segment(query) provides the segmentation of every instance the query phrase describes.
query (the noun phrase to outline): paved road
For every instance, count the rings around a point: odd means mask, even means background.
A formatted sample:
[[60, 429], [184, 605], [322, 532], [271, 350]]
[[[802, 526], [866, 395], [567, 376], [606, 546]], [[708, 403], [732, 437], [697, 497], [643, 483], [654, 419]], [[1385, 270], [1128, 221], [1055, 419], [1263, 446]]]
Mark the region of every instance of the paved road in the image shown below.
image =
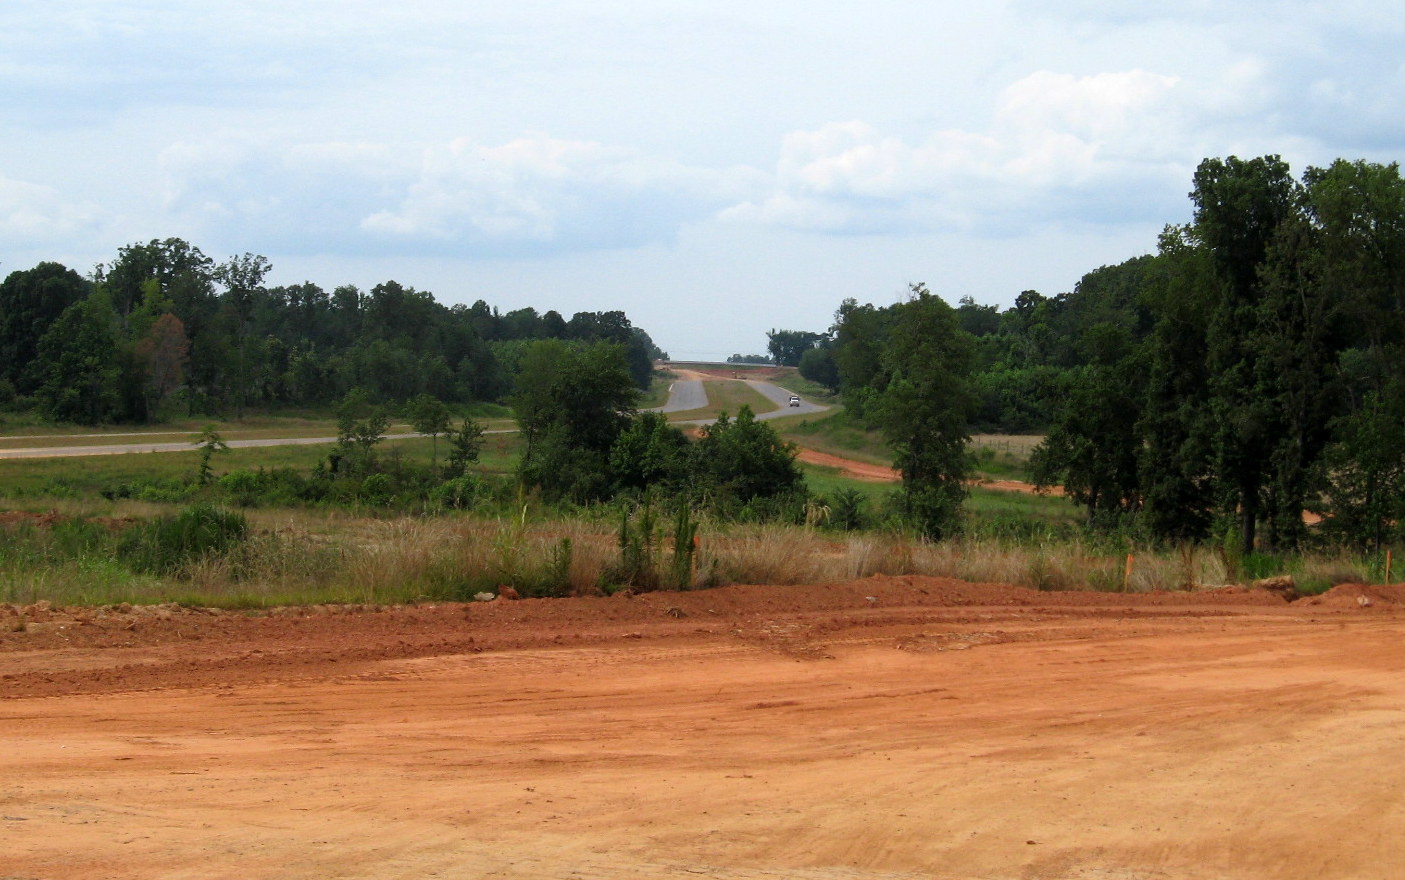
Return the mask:
[[670, 387], [669, 397], [664, 406], [650, 409], [649, 411], [665, 413], [681, 412], [706, 407], [708, 400], [703, 382], [699, 380], [680, 379], [675, 381]]
[[[76, 446], [18, 448], [0, 450], [0, 459], [75, 457], [134, 453], [191, 452], [198, 448], [197, 444], [187, 440], [178, 442], [140, 443]], [[337, 442], [336, 437], [316, 438], [287, 438], [233, 439], [224, 441], [230, 448], [266, 447], [275, 446], [328, 444]], [[391, 435], [398, 438], [407, 435]]]
[[778, 410], [758, 415], [758, 419], [778, 418], [790, 415], [798, 415], [816, 413], [826, 411], [830, 407], [806, 401], [802, 398], [799, 406], [793, 407], [788, 404], [793, 392], [772, 383], [758, 380], [745, 380], [747, 384], [780, 407]]
[[[826, 411], [830, 407], [802, 400], [799, 406], [792, 407], [788, 404], [793, 392], [772, 383], [759, 380], [732, 380], [723, 379], [715, 381], [743, 381], [780, 408], [756, 415], [757, 421]], [[680, 379], [671, 385], [669, 398], [666, 405], [650, 410], [665, 413], [682, 412], [705, 407], [708, 403], [704, 380]], [[715, 419], [705, 418], [675, 421], [675, 424], [700, 425], [711, 424]]]
[[[188, 440], [183, 441], [0, 449], [0, 459], [52, 458], [141, 453], [188, 452], [196, 450], [197, 445]], [[758, 420], [826, 411], [829, 407], [805, 401], [798, 407], [787, 406], [792, 392], [772, 383], [756, 380], [729, 380], [743, 381], [777, 405], [780, 409], [756, 415]], [[669, 399], [665, 405], [653, 410], [665, 413], [681, 412], [705, 407], [708, 401], [704, 382], [699, 380], [678, 380], [671, 386]], [[231, 448], [251, 448], [296, 445], [333, 444], [337, 437], [315, 437], [311, 438], [283, 438], [231, 439], [224, 442]], [[710, 424], [713, 419], [701, 419], [681, 422], [687, 424]], [[395, 434], [386, 438], [393, 439], [418, 436], [413, 434]], [[502, 431], [489, 431], [485, 433], [502, 433]]]

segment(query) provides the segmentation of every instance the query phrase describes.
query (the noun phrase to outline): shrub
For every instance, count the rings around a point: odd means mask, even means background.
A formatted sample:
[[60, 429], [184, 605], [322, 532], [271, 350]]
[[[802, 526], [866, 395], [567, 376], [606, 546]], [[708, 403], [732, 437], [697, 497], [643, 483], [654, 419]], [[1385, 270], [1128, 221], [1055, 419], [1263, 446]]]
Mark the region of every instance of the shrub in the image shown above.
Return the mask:
[[[617, 541], [619, 550], [618, 562], [605, 567], [601, 574], [600, 587], [628, 586], [638, 591], [654, 590], [659, 588], [690, 589], [694, 586], [698, 529], [698, 524], [687, 504], [680, 504], [674, 514], [671, 542], [665, 536], [665, 526], [656, 515], [652, 505], [647, 503], [632, 510], [627, 506], [623, 507]], [[665, 562], [665, 550], [671, 543], [671, 551]]]
[[190, 564], [204, 558], [224, 555], [244, 542], [247, 534], [247, 522], [242, 514], [222, 510], [206, 504], [197, 504], [172, 517], [162, 517], [147, 522], [128, 531], [118, 545], [118, 556], [135, 570], [160, 575], [177, 574]]
[[473, 475], [464, 475], [447, 480], [432, 490], [431, 501], [435, 506], [447, 509], [462, 510], [471, 509], [485, 492], [484, 482], [478, 477]]
[[193, 488], [183, 480], [167, 479], [152, 479], [118, 483], [102, 488], [99, 494], [107, 500], [129, 499], [157, 503], [175, 503], [189, 500]]
[[227, 473], [218, 478], [217, 484], [220, 491], [228, 497], [232, 503], [242, 507], [254, 506], [258, 501], [263, 491], [263, 481], [260, 474], [249, 470], [236, 470]]
[[110, 537], [108, 531], [101, 526], [82, 517], [76, 517], [69, 519], [62, 519], [55, 523], [50, 530], [48, 540], [50, 558], [64, 560], [75, 559], [99, 553], [108, 544]]
[[359, 494], [360, 500], [371, 506], [384, 506], [389, 503], [394, 492], [394, 488], [390, 476], [383, 473], [376, 473], [368, 476], [361, 482]]
[[842, 488], [835, 491], [829, 505], [830, 512], [828, 522], [832, 527], [847, 531], [853, 531], [863, 528], [867, 521], [863, 496], [859, 491], [851, 488]]
[[309, 501], [315, 501], [320, 494], [313, 481], [309, 481], [293, 468], [279, 468], [271, 470], [260, 469], [254, 470], [242, 469], [231, 471], [218, 478], [215, 488], [231, 502], [238, 507], [275, 506], [290, 506]]

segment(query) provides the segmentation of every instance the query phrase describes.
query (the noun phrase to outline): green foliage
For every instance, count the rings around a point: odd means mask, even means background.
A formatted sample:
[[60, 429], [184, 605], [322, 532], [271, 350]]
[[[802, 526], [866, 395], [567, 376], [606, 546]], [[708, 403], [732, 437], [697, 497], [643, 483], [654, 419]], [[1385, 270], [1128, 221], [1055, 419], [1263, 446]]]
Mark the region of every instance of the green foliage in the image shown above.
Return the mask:
[[[500, 520], [497, 532], [492, 542], [493, 554], [500, 584], [510, 586], [524, 597], [546, 597], [567, 595], [571, 589], [571, 571], [574, 551], [571, 539], [563, 537], [556, 541], [544, 556], [535, 555], [531, 545], [528, 527], [528, 507], [519, 496], [516, 511], [504, 520]], [[466, 595], [458, 598], [466, 599], [471, 598]]]
[[1061, 486], [1074, 501], [1087, 509], [1091, 520], [1106, 512], [1126, 513], [1138, 510], [1141, 504], [1140, 463], [1137, 423], [1146, 374], [1138, 359], [1130, 357], [1110, 365], [1094, 364], [1068, 371], [1062, 384], [1064, 391], [1055, 424], [1031, 457], [1035, 484], [1041, 487]]
[[843, 488], [836, 491], [830, 496], [828, 505], [829, 511], [828, 526], [845, 531], [853, 531], [864, 528], [869, 523], [863, 494], [852, 488]]
[[749, 407], [743, 406], [733, 420], [724, 413], [715, 423], [702, 427], [702, 438], [690, 449], [689, 484], [696, 495], [716, 503], [743, 505], [796, 493], [803, 494], [803, 478], [795, 461], [796, 447], [780, 438], [773, 428], [757, 419]]
[[893, 313], [892, 309], [879, 309], [871, 305], [861, 305], [851, 298], [843, 301], [836, 313], [834, 329], [834, 358], [846, 407], [857, 419], [869, 421], [873, 407], [884, 385], [882, 359], [884, 349], [890, 336]]
[[889, 464], [892, 460], [892, 451], [880, 433], [855, 417], [847, 408], [838, 408], [819, 416], [802, 418], [799, 422], [791, 420], [774, 420], [769, 424], [783, 426], [777, 428], [786, 438], [790, 438], [809, 448], [873, 464]]
[[827, 345], [808, 349], [802, 355], [798, 364], [800, 376], [825, 388], [832, 393], [839, 390], [841, 382], [838, 365], [835, 359], [833, 348]]
[[[1092, 270], [1068, 293], [1021, 292], [1004, 312], [966, 298], [953, 310], [916, 285], [911, 301], [881, 308], [844, 300], [828, 333], [772, 330], [773, 355], [841, 393], [853, 428], [881, 428], [905, 476], [898, 509], [921, 534], [937, 538], [980, 517], [961, 517], [969, 426], [1049, 431], [1035, 462], [1041, 482], [1063, 484], [1096, 528], [1168, 542], [1233, 539], [1239, 556], [1324, 541], [1383, 548], [1400, 537], [1405, 399], [1405, 187], [1396, 165], [1339, 161], [1292, 178], [1279, 157], [1205, 159], [1192, 180], [1193, 223], [1165, 230], [1158, 253]], [[456, 506], [466, 502], [467, 486], [436, 492], [439, 434], [451, 433], [448, 478], [462, 478], [484, 449], [499, 473], [511, 466], [502, 441], [487, 446], [476, 424], [449, 433], [446, 405], [502, 396], [510, 374], [527, 449], [517, 474], [551, 503], [591, 503], [625, 492], [687, 491], [732, 517], [806, 521], [807, 497], [780, 442], [728, 418], [691, 446], [660, 418], [632, 420], [633, 384], [648, 382], [657, 348], [619, 312], [540, 315], [530, 308], [500, 314], [483, 302], [446, 309], [427, 293], [387, 281], [371, 289], [264, 286], [268, 261], [250, 253], [218, 265], [184, 240], [170, 239], [127, 246], [89, 282], [55, 263], [10, 275], [0, 286], [0, 403], [61, 419], [93, 423], [157, 418], [180, 403], [193, 412], [327, 402], [344, 395], [339, 450], [312, 479], [252, 471], [216, 481], [211, 466], [219, 435], [204, 438], [180, 467], [197, 473], [198, 490], [183, 476], [56, 474], [5, 483], [10, 494], [182, 500], [197, 492], [238, 504], [301, 503]], [[409, 418], [429, 435], [429, 470], [377, 452], [386, 432], [385, 408], [409, 399]], [[825, 488], [831, 524], [858, 518], [852, 504]], [[1316, 529], [1303, 526], [1304, 508], [1328, 515]], [[1014, 532], [1003, 514], [985, 521]]]
[[318, 500], [320, 495], [315, 483], [291, 468], [258, 468], [255, 470], [242, 470], [230, 471], [215, 482], [215, 488], [233, 505], [241, 507], [280, 506], [300, 505]]
[[670, 491], [682, 489], [688, 481], [691, 461], [687, 439], [680, 430], [670, 425], [663, 413], [643, 412], [633, 417], [611, 447], [609, 455], [609, 467], [617, 488], [639, 492], [652, 488]]
[[200, 448], [200, 461], [197, 479], [199, 485], [206, 486], [214, 479], [213, 475], [212, 460], [217, 453], [227, 453], [230, 449], [221, 436], [216, 430], [214, 425], [206, 425], [192, 443]]
[[834, 359], [847, 410], [855, 418], [880, 429], [894, 452], [894, 465], [903, 473], [902, 514], [921, 535], [935, 540], [957, 530], [969, 464], [966, 448], [969, 424], [978, 404], [970, 382], [976, 354], [975, 339], [961, 327], [956, 311], [920, 284], [914, 284], [909, 301], [882, 309], [846, 300], [836, 314]]
[[1059, 398], [1058, 392], [1065, 373], [1063, 369], [1047, 365], [1023, 366], [1017, 367], [998, 363], [972, 376], [972, 390], [978, 399], [978, 408], [972, 422], [981, 429], [1004, 433], [1024, 433], [1044, 430], [1053, 420]]
[[430, 497], [433, 504], [440, 509], [465, 510], [473, 508], [488, 490], [480, 477], [473, 475], [463, 475], [446, 480], [432, 491]]
[[157, 518], [133, 527], [123, 535], [117, 546], [117, 556], [136, 570], [162, 576], [178, 574], [191, 564], [204, 558], [228, 554], [246, 540], [248, 530], [246, 521], [242, 514], [221, 510], [209, 505], [197, 504], [174, 516]]
[[49, 530], [48, 553], [51, 559], [75, 559], [106, 551], [111, 542], [111, 536], [108, 530], [99, 524], [81, 517], [57, 521]]
[[35, 357], [27, 374], [41, 408], [52, 420], [94, 425], [117, 419], [123, 415], [123, 364], [116, 334], [117, 317], [105, 295], [96, 295], [69, 306], [58, 316], [38, 341]]
[[511, 401], [527, 445], [518, 470], [524, 485], [539, 488], [547, 498], [583, 502], [607, 498], [613, 489], [608, 471], [610, 451], [630, 421], [638, 394], [629, 372], [624, 346], [604, 342], [581, 347], [548, 340], [531, 344], [526, 350]]
[[389, 419], [384, 409], [371, 403], [369, 393], [360, 387], [350, 390], [338, 406], [338, 438], [334, 472], [346, 476], [362, 476], [374, 471], [376, 464], [375, 448], [384, 438], [389, 426]]
[[[84, 422], [147, 421], [168, 417], [178, 403], [191, 415], [232, 412], [241, 417], [249, 407], [328, 404], [358, 386], [383, 404], [403, 403], [423, 395], [457, 405], [500, 399], [508, 390], [508, 371], [493, 347], [549, 337], [584, 345], [607, 341], [623, 348], [631, 377], [643, 388], [652, 380], [653, 360], [663, 355], [643, 329], [633, 326], [622, 312], [581, 312], [567, 321], [553, 311], [540, 316], [531, 308], [501, 314], [481, 301], [470, 307], [441, 305], [430, 293], [385, 280], [366, 293], [350, 285], [328, 292], [309, 282], [285, 287], [267, 287], [268, 259], [248, 252], [217, 264], [187, 241], [171, 238], [123, 246], [110, 264], [97, 266], [94, 283], [53, 262], [10, 274], [0, 286], [0, 383], [27, 402], [32, 396], [52, 417]], [[110, 346], [73, 318], [42, 358], [37, 347], [66, 309], [93, 301], [106, 302]], [[72, 348], [65, 360], [56, 349]]]
[[[1050, 298], [1026, 290], [992, 329], [988, 312], [967, 301], [957, 313], [979, 335], [976, 388], [982, 400], [981, 423], [1028, 423], [1047, 413], [1048, 435], [1034, 459], [1038, 482], [1062, 485], [1087, 511], [1089, 524], [1120, 531], [1131, 527], [1159, 542], [1202, 541], [1231, 529], [1241, 558], [1259, 548], [1279, 551], [1321, 539], [1379, 546], [1395, 537], [1400, 418], [1396, 404], [1405, 325], [1405, 190], [1398, 167], [1339, 161], [1326, 168], [1308, 168], [1298, 183], [1277, 156], [1204, 160], [1193, 179], [1194, 223], [1165, 231], [1157, 254], [1088, 273], [1074, 292]], [[884, 350], [884, 312], [845, 304], [840, 315], [838, 361], [863, 383], [845, 385], [845, 398], [870, 419], [892, 384], [871, 352]], [[1303, 523], [1304, 508], [1331, 514], [1314, 535]], [[851, 325], [877, 330], [876, 342], [851, 339]]]
[[360, 502], [373, 507], [386, 507], [391, 501], [395, 490], [390, 476], [384, 473], [375, 473], [367, 476], [361, 481], [357, 495]]
[[1315, 474], [1321, 500], [1314, 511], [1323, 515], [1322, 532], [1341, 542], [1379, 549], [1401, 537], [1405, 514], [1405, 444], [1400, 441], [1405, 435], [1405, 380], [1396, 380], [1383, 393], [1367, 392], [1363, 397], [1360, 408], [1332, 423], [1336, 439], [1326, 449]]
[[620, 526], [618, 536], [619, 560], [616, 566], [605, 571], [604, 578], [609, 584], [627, 586], [637, 590], [655, 590], [661, 585], [658, 557], [661, 541], [653, 506], [646, 504], [632, 510], [629, 506], [622, 507]]
[[459, 428], [449, 433], [450, 450], [445, 471], [446, 479], [451, 480], [461, 477], [466, 473], [468, 465], [477, 463], [485, 442], [482, 427], [476, 420], [466, 417], [461, 422]]
[[669, 568], [669, 585], [676, 589], [688, 589], [693, 586], [696, 563], [696, 553], [698, 545], [698, 524], [692, 515], [692, 510], [688, 505], [679, 503], [674, 517], [672, 541], [673, 550]]
[[919, 285], [913, 285], [913, 299], [894, 308], [893, 336], [881, 359], [885, 379], [877, 413], [878, 421], [895, 452], [895, 465], [903, 474], [904, 513], [924, 537], [937, 539], [953, 533], [958, 527], [960, 505], [966, 494], [968, 423], [975, 404], [967, 383], [974, 353], [970, 336], [961, 330], [951, 307]]
[[827, 339], [825, 334], [806, 331], [782, 330], [771, 329], [767, 334], [768, 340], [768, 350], [771, 362], [779, 366], [798, 367], [805, 353], [813, 349]]
[[180, 503], [188, 500], [196, 494], [196, 488], [186, 481], [181, 479], [148, 478], [110, 484], [99, 490], [99, 495], [108, 500], [130, 499], [155, 503]]
[[47, 377], [26, 370], [37, 358], [39, 341], [66, 310], [88, 296], [91, 285], [75, 272], [57, 263], [43, 262], [30, 270], [11, 272], [0, 285], [0, 378], [11, 389], [11, 393], [31, 394]]
[[549, 550], [542, 577], [534, 583], [526, 584], [526, 595], [546, 597], [567, 595], [571, 587], [571, 572], [573, 557], [573, 545], [570, 538], [563, 537]]
[[437, 467], [437, 449], [439, 436], [451, 432], [451, 414], [448, 407], [441, 400], [427, 393], [422, 393], [408, 403], [406, 409], [411, 425], [416, 432], [429, 435], [432, 440], [432, 448], [431, 467]]
[[621, 505], [617, 542], [619, 555], [616, 563], [606, 567], [601, 576], [601, 585], [606, 591], [621, 587], [627, 587], [637, 592], [661, 589], [689, 589], [694, 587], [698, 525], [688, 504], [679, 503], [673, 517], [671, 536], [665, 536], [665, 527], [652, 503]]

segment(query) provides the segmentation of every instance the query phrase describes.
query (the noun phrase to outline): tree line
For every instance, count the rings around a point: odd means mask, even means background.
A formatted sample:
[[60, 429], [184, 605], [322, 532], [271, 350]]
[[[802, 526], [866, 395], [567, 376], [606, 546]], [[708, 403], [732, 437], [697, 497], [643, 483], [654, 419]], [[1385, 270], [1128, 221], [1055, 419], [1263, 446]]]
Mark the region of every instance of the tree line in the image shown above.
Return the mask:
[[[703, 429], [695, 443], [660, 414], [638, 411], [640, 392], [651, 384], [660, 349], [620, 311], [578, 312], [570, 318], [525, 307], [502, 314], [480, 300], [469, 306], [439, 304], [431, 294], [388, 280], [367, 292], [345, 285], [328, 292], [316, 285], [268, 286], [269, 260], [249, 253], [218, 264], [181, 239], [126, 246], [87, 277], [52, 261], [9, 274], [0, 285], [0, 406], [82, 424], [155, 421], [176, 413], [240, 415], [248, 408], [327, 405], [337, 414], [338, 443], [308, 474], [285, 469], [214, 473], [213, 458], [225, 445], [212, 427], [200, 437], [200, 468], [193, 480], [111, 486], [107, 495], [173, 501], [214, 497], [240, 504], [352, 504], [396, 508], [501, 506], [522, 487], [551, 504], [582, 505], [620, 500], [705, 507], [725, 516], [795, 518], [807, 497], [794, 449], [746, 409]], [[512, 481], [494, 481], [469, 470], [483, 444], [483, 428], [472, 418], [455, 419], [450, 405], [480, 401], [505, 403], [514, 409], [525, 447]], [[393, 412], [433, 440], [429, 466], [380, 451]]]
[[554, 310], [541, 314], [529, 307], [502, 313], [481, 300], [469, 305], [441, 305], [432, 294], [390, 280], [365, 291], [346, 284], [329, 292], [311, 282], [287, 286], [266, 286], [270, 265], [265, 257], [247, 253], [218, 264], [184, 239], [172, 238], [121, 247], [116, 258], [86, 276], [53, 261], [10, 273], [0, 285], [0, 407], [35, 409], [50, 419], [88, 424], [156, 421], [172, 413], [241, 415], [249, 407], [329, 405], [359, 387], [381, 402], [404, 402], [424, 393], [446, 402], [503, 401], [513, 390], [513, 376], [527, 344], [538, 339], [558, 339], [573, 344], [610, 343], [622, 347], [632, 382], [647, 388], [654, 359], [664, 357], [643, 329], [633, 326], [623, 311], [578, 312], [568, 320]]
[[[1156, 252], [1087, 273], [1072, 292], [1050, 297], [1024, 290], [1005, 311], [963, 298], [952, 308], [915, 285], [910, 301], [880, 308], [846, 299], [830, 329], [783, 353], [805, 376], [841, 392], [851, 417], [883, 429], [894, 443], [909, 505], [936, 535], [954, 527], [951, 507], [966, 466], [965, 437], [973, 429], [1047, 433], [1033, 460], [1039, 483], [1063, 486], [1098, 528], [1127, 529], [1159, 542], [1223, 540], [1240, 550], [1291, 550], [1316, 539], [1377, 547], [1398, 537], [1405, 518], [1405, 185], [1397, 165], [1341, 160], [1294, 175], [1280, 157], [1205, 159], [1193, 174], [1191, 222], [1165, 227]], [[1303, 513], [1323, 520], [1310, 531]]]

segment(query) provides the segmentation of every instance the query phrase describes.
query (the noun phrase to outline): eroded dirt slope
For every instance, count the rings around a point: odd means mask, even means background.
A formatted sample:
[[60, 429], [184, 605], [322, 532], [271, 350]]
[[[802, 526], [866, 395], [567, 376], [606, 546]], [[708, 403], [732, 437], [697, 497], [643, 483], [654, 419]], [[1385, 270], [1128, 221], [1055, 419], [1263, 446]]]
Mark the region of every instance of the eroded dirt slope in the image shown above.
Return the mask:
[[381, 609], [287, 609], [260, 616], [179, 609], [4, 609], [0, 639], [0, 878], [196, 877], [813, 878], [1387, 878], [1404, 860], [1405, 770], [1397, 759], [1405, 733], [1405, 623], [1402, 588], [1349, 586], [1292, 605], [1266, 593], [1226, 590], [1189, 595], [1052, 594], [926, 578], [874, 578], [844, 585], [733, 588], [698, 593]]

